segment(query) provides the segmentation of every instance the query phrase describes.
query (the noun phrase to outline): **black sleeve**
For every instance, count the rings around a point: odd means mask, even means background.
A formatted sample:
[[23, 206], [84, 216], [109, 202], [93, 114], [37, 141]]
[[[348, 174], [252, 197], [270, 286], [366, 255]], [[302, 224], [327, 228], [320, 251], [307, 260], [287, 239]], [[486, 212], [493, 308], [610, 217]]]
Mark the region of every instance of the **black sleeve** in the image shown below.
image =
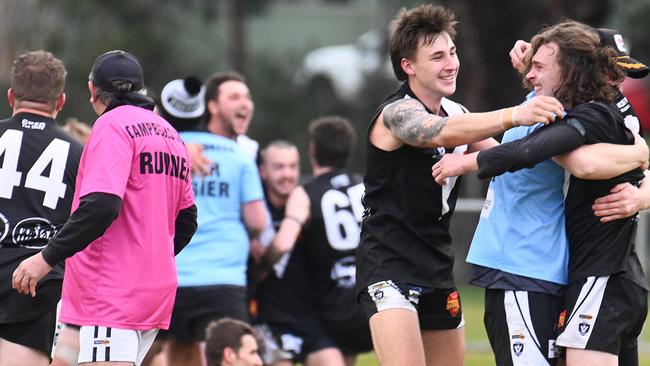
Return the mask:
[[197, 219], [197, 210], [195, 204], [189, 207], [180, 211], [176, 219], [175, 224], [174, 249], [175, 255], [178, 255], [189, 242], [196, 231], [198, 226]]
[[92, 193], [81, 198], [79, 206], [57, 234], [49, 240], [47, 246], [43, 249], [42, 254], [46, 262], [52, 266], [82, 250], [88, 246], [91, 242], [100, 237], [117, 217], [120, 211], [122, 200], [116, 195], [104, 193]]
[[585, 130], [580, 122], [576, 119], [568, 119], [568, 120], [540, 128], [521, 139], [503, 144], [480, 152], [477, 157], [478, 171], [478, 177], [484, 179], [500, 175], [506, 172], [513, 172], [525, 168], [530, 168], [537, 164], [554, 156], [570, 152], [584, 144], [585, 140]]

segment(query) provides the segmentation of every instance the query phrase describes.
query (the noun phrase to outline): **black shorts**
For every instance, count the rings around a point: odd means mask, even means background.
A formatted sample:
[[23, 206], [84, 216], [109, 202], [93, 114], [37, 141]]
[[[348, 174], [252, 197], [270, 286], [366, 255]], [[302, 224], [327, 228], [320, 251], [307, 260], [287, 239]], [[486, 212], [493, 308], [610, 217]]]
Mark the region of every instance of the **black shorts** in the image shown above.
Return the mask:
[[256, 326], [264, 339], [265, 350], [264, 359], [265, 364], [272, 364], [282, 360], [290, 360], [294, 362], [304, 362], [308, 355], [326, 348], [337, 348], [346, 356], [372, 351], [373, 347], [369, 327], [358, 329], [349, 329], [345, 331], [330, 330], [317, 319], [297, 318], [290, 324], [264, 324]]
[[565, 309], [559, 317], [560, 333], [557, 340], [558, 345], [565, 347], [601, 351], [620, 356], [619, 360], [635, 359], [638, 352], [638, 346], [637, 339], [642, 329], [648, 310], [648, 292], [644, 289], [632, 282], [623, 278], [619, 273], [611, 276], [597, 277], [590, 277], [573, 283], [568, 286], [565, 304]]
[[557, 320], [563, 306], [564, 298], [542, 293], [494, 289], [486, 289], [485, 296], [485, 305], [484, 322], [490, 343], [494, 353], [497, 365], [504, 366], [531, 365], [555, 365], [559, 355], [555, 346], [555, 342], [557, 335]]
[[159, 332], [160, 339], [172, 339], [176, 341], [189, 343], [203, 341], [206, 337], [206, 327], [212, 321], [227, 317], [249, 322], [246, 299], [246, 287], [230, 285], [216, 285], [214, 286], [180, 287], [177, 289], [175, 302], [172, 314], [169, 330]]
[[359, 299], [368, 319], [373, 315], [383, 310], [392, 309], [404, 309], [417, 311], [421, 330], [446, 330], [459, 328], [464, 326], [461, 303], [459, 293], [456, 288], [426, 288], [387, 280], [375, 283], [367, 287], [359, 294]]
[[50, 311], [34, 319], [13, 323], [0, 323], [0, 338], [18, 344], [41, 351], [50, 357], [56, 328], [56, 304]]

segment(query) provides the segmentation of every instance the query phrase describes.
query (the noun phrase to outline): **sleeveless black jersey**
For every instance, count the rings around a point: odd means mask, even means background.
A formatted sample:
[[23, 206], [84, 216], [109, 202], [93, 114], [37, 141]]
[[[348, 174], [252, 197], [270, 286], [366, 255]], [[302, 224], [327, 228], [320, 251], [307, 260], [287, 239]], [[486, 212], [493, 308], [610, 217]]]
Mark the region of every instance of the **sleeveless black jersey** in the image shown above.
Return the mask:
[[312, 282], [312, 290], [318, 297], [318, 312], [328, 328], [334, 330], [349, 330], [367, 328], [367, 320], [360, 305], [356, 301], [355, 279], [356, 267], [355, 253], [359, 242], [361, 217], [363, 210], [361, 199], [364, 189], [361, 177], [353, 176], [341, 171], [333, 171], [316, 177], [303, 186], [310, 200], [310, 218], [303, 230], [302, 238], [297, 244], [297, 255], [304, 257]]
[[[33, 298], [21, 295], [11, 288], [11, 275], [21, 261], [39, 252], [69, 218], [82, 146], [56, 125], [54, 119], [29, 113], [20, 113], [7, 120], [0, 121], [0, 275], [4, 280], [0, 286], [0, 322], [14, 322], [31, 318], [52, 310], [48, 302], [54, 300], [54, 305], [59, 298], [49, 300], [46, 296]], [[63, 263], [56, 266], [39, 284], [39, 288], [47, 281], [60, 281], [63, 277]]]
[[[639, 260], [634, 248], [634, 239], [639, 215], [602, 224], [591, 208], [597, 198], [610, 194], [610, 189], [617, 184], [627, 182], [638, 185], [645, 175], [639, 168], [611, 179], [605, 180], [585, 180], [571, 176], [565, 204], [567, 233], [570, 247], [569, 270], [571, 283], [589, 276], [604, 276], [622, 272], [624, 277], [647, 289], [645, 279]], [[570, 111], [566, 118], [576, 118], [584, 128], [585, 145], [603, 142], [618, 144], [634, 144], [634, 137], [616, 105], [593, 102], [583, 104]]]
[[[357, 254], [357, 283], [359, 292], [372, 283], [387, 280], [399, 281], [426, 287], [448, 288], [455, 287], [452, 270], [454, 261], [449, 230], [449, 222], [455, 206], [460, 178], [450, 178], [445, 186], [438, 185], [431, 176], [431, 166], [445, 153], [465, 153], [466, 145], [457, 147], [417, 148], [405, 144], [394, 151], [387, 151], [377, 148], [367, 140], [367, 164], [364, 178], [365, 190], [363, 201], [365, 208], [361, 232], [361, 240]], [[372, 128], [383, 108], [394, 101], [404, 98], [416, 98], [406, 83], [399, 90], [388, 98], [378, 109], [368, 131]], [[443, 97], [441, 110], [447, 115], [459, 114], [464, 112], [461, 106]]]

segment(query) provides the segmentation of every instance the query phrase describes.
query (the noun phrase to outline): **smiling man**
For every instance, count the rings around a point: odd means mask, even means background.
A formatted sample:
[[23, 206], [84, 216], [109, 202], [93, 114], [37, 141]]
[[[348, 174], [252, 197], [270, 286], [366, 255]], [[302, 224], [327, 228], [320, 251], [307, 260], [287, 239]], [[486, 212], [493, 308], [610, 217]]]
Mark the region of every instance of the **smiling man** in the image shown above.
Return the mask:
[[[605, 142], [630, 145], [635, 141], [633, 130], [639, 131], [638, 119], [620, 109], [618, 85], [623, 78], [624, 67], [617, 63], [617, 53], [611, 48], [599, 43], [599, 33], [583, 24], [569, 21], [544, 29], [534, 37], [520, 69], [528, 85], [538, 94], [556, 96], [569, 111], [564, 122], [504, 136], [501, 146], [457, 159], [443, 158], [432, 170], [440, 183], [447, 176], [478, 169], [480, 177], [493, 177], [486, 202], [467, 260], [477, 266], [471, 283], [486, 288], [486, 327], [499, 364], [531, 364], [532, 357], [548, 353], [549, 363], [553, 364], [554, 347], [545, 341], [552, 337], [555, 323], [561, 329], [556, 344], [567, 347], [567, 365], [638, 365], [637, 338], [647, 313], [647, 286], [633, 243], [638, 210], [648, 207], [647, 183], [636, 189], [644, 175], [637, 167], [646, 165], [647, 149], [635, 163], [631, 153], [627, 153], [628, 163], [616, 163], [614, 153], [597, 159], [622, 169], [605, 177], [583, 179], [572, 172], [568, 185], [564, 185], [565, 172], [546, 159]], [[513, 341], [512, 330], [521, 332], [529, 342], [526, 348], [524, 339]], [[561, 297], [563, 284], [567, 284], [564, 306]], [[567, 236], [569, 256], [566, 264]], [[529, 311], [531, 316], [519, 317]], [[625, 198], [626, 202], [613, 202]]]
[[200, 345], [205, 339], [205, 329], [210, 321], [226, 317], [247, 321], [248, 317], [246, 302], [246, 269], [249, 250], [249, 239], [257, 237], [266, 225], [264, 197], [258, 172], [253, 161], [234, 140], [238, 134], [245, 132], [253, 114], [253, 104], [249, 90], [242, 76], [233, 72], [214, 74], [205, 82], [205, 106], [207, 113], [207, 131], [185, 131], [180, 134], [186, 143], [200, 144], [210, 164], [209, 174], [202, 176], [195, 175], [192, 182], [198, 209], [202, 212], [197, 233], [181, 256], [177, 256], [178, 288], [169, 331], [160, 335], [168, 340], [167, 355], [169, 365], [202, 365]]
[[529, 125], [535, 122], [550, 122], [563, 113], [561, 105], [554, 97], [540, 96], [525, 105], [491, 112], [472, 114], [460, 105], [446, 98], [456, 91], [456, 79], [460, 65], [453, 40], [456, 22], [452, 13], [441, 7], [425, 5], [400, 13], [396, 21], [396, 30], [390, 40], [390, 53], [395, 76], [405, 84], [380, 106], [369, 127], [364, 205], [365, 209], [360, 243], [357, 254], [357, 284], [359, 299], [368, 314], [375, 349], [382, 365], [462, 364], [464, 355], [464, 335], [461, 305], [452, 274], [453, 258], [448, 224], [456, 202], [458, 181], [454, 178], [443, 189], [430, 178], [430, 166], [435, 159], [446, 153], [462, 154], [468, 149], [478, 149], [496, 144], [494, 140], [485, 140], [516, 125]]

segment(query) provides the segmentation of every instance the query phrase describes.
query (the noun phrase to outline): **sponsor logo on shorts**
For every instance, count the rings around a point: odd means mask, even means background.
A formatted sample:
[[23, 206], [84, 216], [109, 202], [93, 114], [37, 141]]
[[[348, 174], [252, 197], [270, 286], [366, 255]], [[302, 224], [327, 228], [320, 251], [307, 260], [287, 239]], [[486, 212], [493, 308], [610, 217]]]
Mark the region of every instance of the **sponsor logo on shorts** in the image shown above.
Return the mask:
[[589, 331], [591, 326], [587, 322], [583, 322], [579, 324], [578, 329], [580, 335], [585, 336]]
[[94, 346], [95, 345], [103, 345], [105, 346], [110, 344], [110, 339], [97, 339], [93, 341]]
[[579, 314], [579, 318], [582, 319], [590, 320], [594, 318], [591, 315]]
[[519, 356], [523, 353], [524, 349], [524, 344], [520, 342], [515, 342], [512, 346], [513, 351], [515, 355], [515, 356]]
[[376, 300], [381, 300], [384, 296], [384, 292], [381, 290], [376, 290], [373, 295]]
[[417, 305], [419, 302], [419, 298], [421, 294], [422, 290], [422, 288], [418, 287], [414, 287], [410, 289], [409, 290], [408, 296], [407, 298], [412, 304]]
[[565, 324], [567, 312], [567, 310], [563, 310], [560, 314], [559, 316], [558, 323], [558, 327], [563, 327]]
[[458, 293], [458, 291], [454, 291], [448, 296], [447, 300], [446, 309], [452, 316], [452, 317], [456, 317], [460, 311], [460, 303]]
[[512, 339], [516, 339], [525, 340], [525, 335], [520, 332], [517, 334], [515, 334], [511, 336]]

